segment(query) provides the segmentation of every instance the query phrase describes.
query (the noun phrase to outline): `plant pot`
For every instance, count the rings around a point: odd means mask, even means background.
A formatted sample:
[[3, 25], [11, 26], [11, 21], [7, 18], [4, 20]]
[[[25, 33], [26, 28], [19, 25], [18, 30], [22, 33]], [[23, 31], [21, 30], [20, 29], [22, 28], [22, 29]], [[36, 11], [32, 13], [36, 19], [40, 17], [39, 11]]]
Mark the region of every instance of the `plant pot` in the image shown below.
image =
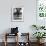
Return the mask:
[[40, 39], [40, 43], [44, 43], [44, 40], [46, 39]]
[[37, 39], [37, 43], [40, 43], [40, 39]]
[[40, 44], [43, 43], [45, 39], [39, 39], [36, 41]]

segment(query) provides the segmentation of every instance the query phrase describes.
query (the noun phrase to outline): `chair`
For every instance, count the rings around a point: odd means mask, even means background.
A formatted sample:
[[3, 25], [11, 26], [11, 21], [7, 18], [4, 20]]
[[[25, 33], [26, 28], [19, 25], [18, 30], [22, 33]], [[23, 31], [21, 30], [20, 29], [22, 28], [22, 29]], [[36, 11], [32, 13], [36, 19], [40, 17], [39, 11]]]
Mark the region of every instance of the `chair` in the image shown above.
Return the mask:
[[17, 36], [17, 38], [15, 38], [16, 42], [16, 46], [18, 46], [18, 33], [17, 35], [15, 34], [11, 35], [13, 34], [6, 33], [5, 36], [5, 46], [9, 45], [8, 44], [7, 39], [11, 37], [12, 36]]
[[[23, 37], [21, 39], [25, 41], [23, 41], [19, 42], [19, 46], [30, 46], [29, 37], [29, 33], [21, 33], [21, 37]], [[24, 39], [25, 39], [26, 40], [24, 40]]]
[[18, 46], [18, 31], [18, 27], [14, 28], [11, 28], [11, 33], [5, 33], [5, 46], [7, 46], [8, 45], [7, 38], [14, 37], [12, 36], [17, 36], [15, 39], [16, 41], [17, 39], [16, 44], [16, 46]]

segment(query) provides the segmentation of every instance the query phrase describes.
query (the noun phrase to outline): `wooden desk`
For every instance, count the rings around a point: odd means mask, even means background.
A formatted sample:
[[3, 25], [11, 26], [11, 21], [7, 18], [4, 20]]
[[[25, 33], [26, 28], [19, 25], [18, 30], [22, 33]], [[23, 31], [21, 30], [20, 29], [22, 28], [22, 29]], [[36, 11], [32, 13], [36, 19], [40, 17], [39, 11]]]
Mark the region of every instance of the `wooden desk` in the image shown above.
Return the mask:
[[[17, 44], [14, 46], [18, 46], [18, 32], [17, 34], [13, 34], [7, 33], [5, 35], [5, 46], [7, 46], [8, 43], [7, 40], [8, 37], [6, 36], [17, 36], [17, 43], [16, 41]], [[16, 40], [16, 39], [15, 38], [15, 40]]]

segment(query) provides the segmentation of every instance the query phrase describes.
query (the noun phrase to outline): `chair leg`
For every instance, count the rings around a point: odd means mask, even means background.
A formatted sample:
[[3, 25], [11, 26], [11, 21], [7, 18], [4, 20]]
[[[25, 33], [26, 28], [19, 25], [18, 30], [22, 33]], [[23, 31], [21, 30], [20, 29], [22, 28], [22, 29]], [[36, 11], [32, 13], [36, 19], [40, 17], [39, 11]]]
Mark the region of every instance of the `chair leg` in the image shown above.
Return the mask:
[[4, 43], [5, 41], [5, 46], [7, 46], [7, 34], [5, 34], [5, 40]]
[[16, 45], [14, 46], [18, 46], [18, 33], [17, 36], [15, 40], [16, 40]]
[[7, 46], [7, 42], [6, 41], [4, 42], [5, 46]]

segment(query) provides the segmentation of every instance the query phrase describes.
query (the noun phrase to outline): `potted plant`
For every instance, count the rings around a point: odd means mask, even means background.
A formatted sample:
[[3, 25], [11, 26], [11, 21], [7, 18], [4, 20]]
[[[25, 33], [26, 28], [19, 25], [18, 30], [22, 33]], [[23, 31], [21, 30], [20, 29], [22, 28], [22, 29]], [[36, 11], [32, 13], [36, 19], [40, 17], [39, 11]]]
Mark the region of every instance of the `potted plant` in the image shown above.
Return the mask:
[[40, 41], [42, 38], [46, 38], [43, 36], [46, 36], [46, 33], [44, 32], [35, 32], [33, 35], [36, 37], [38, 42], [41, 43]]

